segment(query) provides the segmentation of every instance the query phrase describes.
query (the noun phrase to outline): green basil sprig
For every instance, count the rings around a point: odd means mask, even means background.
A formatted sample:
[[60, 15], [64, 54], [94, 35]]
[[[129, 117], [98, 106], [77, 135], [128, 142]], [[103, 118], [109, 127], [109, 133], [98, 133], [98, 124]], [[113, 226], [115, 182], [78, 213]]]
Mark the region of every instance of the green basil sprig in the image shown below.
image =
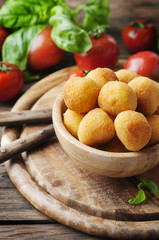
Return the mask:
[[36, 74], [37, 75], [32, 75], [28, 72], [30, 71], [24, 70], [23, 73], [24, 83], [30, 83], [36, 81], [40, 79], [40, 76]]
[[67, 10], [60, 6], [56, 6], [51, 10], [52, 16], [49, 22], [53, 27], [51, 34], [51, 36], [54, 41], [58, 47], [66, 51], [70, 52], [83, 53], [87, 51], [91, 48], [91, 41], [89, 37], [87, 32], [80, 28], [76, 26], [75, 25], [71, 18], [70, 12]]
[[131, 204], [139, 204], [143, 202], [144, 200], [145, 202], [146, 197], [145, 193], [141, 188], [138, 192], [137, 196], [134, 198], [129, 200], [128, 202]]
[[34, 39], [46, 26], [47, 25], [36, 25], [27, 28], [23, 28], [19, 30], [15, 31], [15, 32], [8, 36], [3, 45], [2, 50], [2, 55], [3, 61], [10, 62], [20, 67], [21, 70], [25, 70], [27, 65], [27, 59], [30, 47], [31, 44]]
[[159, 192], [159, 190], [157, 184], [155, 183], [151, 180], [142, 180], [137, 186], [139, 190], [137, 196], [134, 198], [127, 201], [131, 204], [139, 204], [146, 200], [146, 196], [144, 191], [143, 188], [145, 188], [149, 190], [154, 196], [157, 196]]
[[0, 25], [13, 30], [16, 29], [35, 25], [36, 24], [48, 24], [49, 17], [50, 17], [49, 13], [51, 8], [56, 5], [56, 1], [51, 1], [39, 0], [41, 1], [35, 0], [9, 0], [5, 2], [5, 3], [0, 10]]
[[76, 12], [81, 9], [85, 11], [85, 16], [83, 20], [82, 26], [89, 34], [95, 31], [97, 30], [95, 29], [106, 29], [108, 25], [108, 21], [110, 12], [110, 8], [108, 2], [108, 0], [88, 0], [86, 4], [83, 5], [76, 9]]
[[138, 189], [141, 189], [146, 188], [155, 196], [157, 196], [159, 192], [158, 187], [156, 184], [157, 183], [155, 183], [151, 180], [142, 180], [138, 185]]
[[[74, 10], [69, 7], [64, 0], [7, 0], [4, 4], [0, 10], [0, 25], [10, 29], [13, 33], [7, 37], [3, 45], [2, 56], [3, 61], [8, 61], [19, 66], [22, 70], [26, 69], [29, 50], [31, 43], [44, 27], [49, 24], [53, 26], [53, 29], [51, 35], [52, 38], [55, 42], [58, 47], [67, 51], [74, 53], [84, 53], [88, 51], [91, 47], [91, 43], [89, 35], [90, 31], [103, 32], [107, 28], [108, 24], [109, 14], [110, 8], [107, 0], [88, 0], [86, 4], [81, 5]], [[82, 22], [77, 21], [78, 12], [82, 9], [86, 12]]]

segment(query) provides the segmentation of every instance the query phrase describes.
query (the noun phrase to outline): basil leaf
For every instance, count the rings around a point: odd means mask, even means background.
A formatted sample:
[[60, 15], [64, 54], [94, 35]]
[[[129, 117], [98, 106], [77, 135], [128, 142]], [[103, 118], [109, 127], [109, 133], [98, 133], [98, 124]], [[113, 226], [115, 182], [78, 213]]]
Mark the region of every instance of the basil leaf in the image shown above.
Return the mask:
[[155, 196], [157, 196], [159, 192], [158, 187], [156, 184], [157, 183], [155, 183], [151, 180], [142, 180], [138, 185], [138, 187], [139, 189], [146, 188]]
[[3, 61], [9, 62], [18, 66], [21, 70], [25, 70], [26, 68], [28, 55], [31, 43], [35, 38], [46, 26], [47, 25], [37, 25], [26, 28], [23, 28], [15, 32], [8, 36], [3, 45], [2, 50], [2, 57]]
[[49, 22], [53, 27], [51, 34], [51, 37], [58, 47], [64, 50], [69, 52], [84, 53], [88, 51], [91, 47], [92, 45], [89, 36], [85, 30], [81, 29], [75, 25], [71, 17], [71, 12], [64, 8], [60, 6], [56, 6], [52, 9], [51, 13], [52, 17], [51, 17]]
[[88, 33], [94, 31], [96, 31], [97, 28], [106, 29], [108, 25], [109, 14], [110, 12], [110, 8], [107, 0], [88, 0], [88, 1], [82, 8], [85, 12], [85, 16], [83, 20], [83, 27]]
[[26, 0], [28, 1], [20, 0], [7, 0], [0, 10], [0, 25], [6, 27], [6, 28], [17, 29], [22, 27], [26, 27], [31, 26], [37, 24], [47, 24], [49, 19], [49, 13], [52, 7], [56, 5], [57, 1], [55, 0], [51, 1], [47, 1], [41, 0], [40, 1], [36, 0]]
[[24, 83], [28, 83], [39, 80], [40, 78], [40, 76], [38, 75], [32, 75], [26, 70], [23, 71]]
[[128, 202], [131, 204], [135, 204], [136, 205], [142, 203], [146, 198], [146, 196], [143, 190], [141, 189], [140, 189], [136, 197], [132, 199], [131, 198]]

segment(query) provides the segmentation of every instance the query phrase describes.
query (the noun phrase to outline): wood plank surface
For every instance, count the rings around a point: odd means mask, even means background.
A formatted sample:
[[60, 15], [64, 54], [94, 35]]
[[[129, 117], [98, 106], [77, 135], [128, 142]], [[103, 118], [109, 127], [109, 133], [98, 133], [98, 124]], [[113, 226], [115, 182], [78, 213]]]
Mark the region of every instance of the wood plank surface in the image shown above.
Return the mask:
[[[0, 167], [0, 201], [1, 205], [0, 218], [0, 239], [69, 239], [100, 239], [73, 230], [62, 225], [55, 223], [54, 227], [47, 225], [48, 221], [52, 221], [47, 217], [31, 205], [17, 190], [10, 180], [3, 164]], [[148, 19], [152, 20], [156, 26], [159, 34], [159, 1], [157, 0], [147, 1], [149, 0], [136, 0], [132, 1], [122, 0], [118, 1], [114, 0], [109, 1], [111, 7], [110, 26], [109, 33], [113, 35], [117, 40], [119, 44], [120, 48], [120, 58], [127, 58], [131, 54], [124, 46], [121, 39], [121, 30], [128, 22], [137, 18], [141, 18]], [[72, 54], [66, 52], [64, 59], [58, 65], [47, 70], [39, 73], [42, 78], [53, 72], [65, 67], [70, 66], [75, 64], [75, 62]], [[8, 110], [11, 109], [14, 104], [17, 100], [19, 96], [17, 98], [11, 101], [3, 103], [0, 103], [0, 111]], [[75, 7], [80, 3], [82, 4], [86, 0], [66, 0], [70, 6]], [[33, 84], [25, 84], [23, 88], [22, 94]], [[28, 224], [30, 222], [35, 221], [41, 221], [42, 224], [38, 225]], [[17, 225], [6, 225], [8, 221], [15, 222]], [[4, 0], [0, 0], [0, 7], [6, 1]], [[157, 237], [153, 236], [153, 238], [151, 237], [148, 239], [158, 239]], [[34, 233], [36, 233], [36, 237], [32, 237]], [[14, 207], [12, 207], [12, 203], [14, 203]], [[0, 129], [0, 136], [1, 134], [1, 128]], [[21, 225], [22, 222], [25, 225]]]
[[[149, 198], [147, 202], [140, 206], [133, 206], [128, 204], [128, 199], [136, 195], [136, 186], [139, 180], [148, 178], [158, 182], [158, 168], [136, 178], [118, 179], [112, 179], [96, 176], [84, 170], [70, 160], [62, 150], [58, 142], [53, 139], [30, 153], [27, 158], [23, 158], [24, 162], [17, 156], [14, 160], [10, 161], [6, 165], [7, 170], [11, 179], [22, 194], [38, 209], [50, 217], [66, 225], [86, 233], [99, 236], [124, 238], [139, 237], [145, 238], [149, 237], [158, 236], [159, 218], [158, 198]], [[52, 107], [53, 102], [57, 95], [62, 89], [64, 82], [61, 80], [66, 78], [72, 68], [66, 68], [51, 75], [36, 84], [20, 98], [14, 106], [13, 111], [24, 110], [30, 109], [34, 104], [33, 110], [48, 109]], [[5, 130], [2, 141], [3, 145], [17, 138], [18, 131], [12, 127]], [[29, 133], [24, 131], [23, 136]], [[37, 129], [34, 125], [33, 132]], [[26, 127], [28, 128], [32, 130], [32, 127]], [[32, 94], [36, 91], [36, 95]]]
[[54, 221], [52, 220], [45, 215], [43, 214], [32, 206], [17, 190], [11, 181], [8, 175], [4, 166], [5, 165], [1, 165], [0, 168], [0, 224], [10, 221], [11, 222], [16, 221], [20, 222], [21, 221], [31, 221], [29, 220], [38, 221], [45, 221], [50, 222]]
[[69, 228], [59, 224], [30, 224], [28, 223], [27, 225], [21, 224], [17, 225], [6, 225], [0, 226], [0, 239], [4, 239], [21, 240], [41, 240], [73, 240], [77, 239], [84, 240], [99, 240], [102, 238], [88, 235], [82, 233]]

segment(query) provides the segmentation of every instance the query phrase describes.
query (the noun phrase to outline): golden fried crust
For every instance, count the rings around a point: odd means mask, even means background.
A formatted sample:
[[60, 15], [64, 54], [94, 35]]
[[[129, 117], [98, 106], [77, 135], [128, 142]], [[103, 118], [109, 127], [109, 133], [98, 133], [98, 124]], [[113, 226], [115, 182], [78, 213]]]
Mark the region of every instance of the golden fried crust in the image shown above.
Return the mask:
[[84, 116], [84, 114], [81, 114], [76, 112], [69, 109], [67, 109], [65, 113], [63, 115], [63, 120], [64, 124], [67, 129], [73, 136], [77, 138], [77, 134], [79, 125], [81, 121]]
[[100, 91], [98, 98], [98, 103], [101, 109], [102, 109], [112, 116], [116, 116], [121, 112], [127, 110], [135, 110], [137, 106], [137, 97], [134, 91], [126, 84], [122, 82], [117, 81], [113, 81], [104, 85]]
[[159, 107], [158, 105], [157, 109], [154, 114], [157, 115], [159, 115]]
[[138, 74], [129, 70], [125, 69], [121, 69], [116, 72], [115, 73], [119, 81], [123, 82], [128, 83], [133, 79], [139, 76]]
[[150, 115], [146, 117], [148, 122], [151, 127], [152, 131], [152, 133], [149, 143], [149, 145], [153, 145], [159, 143], [159, 115]]
[[91, 146], [98, 145], [102, 143], [107, 142], [112, 139], [115, 135], [115, 131], [114, 124], [112, 120], [108, 115], [108, 114], [101, 109], [99, 108], [97, 108], [90, 111], [90, 112], [86, 114], [82, 120], [79, 125], [78, 132], [78, 137], [81, 142], [87, 145]]
[[97, 68], [89, 72], [86, 76], [87, 77], [95, 81], [99, 89], [101, 89], [104, 85], [110, 81], [117, 81], [118, 79], [114, 72], [111, 69], [107, 68]]
[[138, 102], [138, 106], [137, 110], [145, 115], [152, 114], [156, 111], [159, 104], [159, 88], [157, 84], [152, 80], [146, 77], [137, 77], [128, 83], [129, 86], [133, 89], [137, 96]]
[[79, 113], [85, 113], [96, 107], [99, 90], [96, 83], [92, 80], [87, 78], [76, 77], [68, 80], [63, 89], [63, 96], [66, 106], [71, 110], [75, 111]]
[[149, 141], [151, 136], [151, 128], [147, 120], [143, 114], [130, 110], [126, 110], [128, 111], [121, 112], [116, 118], [114, 123], [115, 127], [116, 133], [118, 137], [125, 147], [130, 151], [138, 151], [144, 147]]
[[98, 149], [105, 151], [114, 152], [128, 152], [128, 151], [116, 135], [113, 139], [106, 143], [99, 146]]

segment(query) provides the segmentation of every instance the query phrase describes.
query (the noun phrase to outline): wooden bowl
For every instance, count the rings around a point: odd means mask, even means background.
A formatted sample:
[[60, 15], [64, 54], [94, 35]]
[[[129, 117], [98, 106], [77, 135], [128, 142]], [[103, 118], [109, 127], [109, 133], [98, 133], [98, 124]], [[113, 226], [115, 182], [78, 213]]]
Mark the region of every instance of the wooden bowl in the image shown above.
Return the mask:
[[63, 98], [61, 93], [56, 99], [54, 103], [53, 110], [53, 122], [56, 135], [62, 147], [69, 157], [78, 164], [79, 164], [84, 168], [93, 173], [96, 174], [108, 177], [127, 177], [137, 175], [149, 170], [156, 166], [159, 162], [159, 144], [149, 148], [136, 152], [112, 152], [100, 150], [86, 145], [82, 143], [75, 138], [68, 132], [63, 123], [63, 114], [66, 109]]

